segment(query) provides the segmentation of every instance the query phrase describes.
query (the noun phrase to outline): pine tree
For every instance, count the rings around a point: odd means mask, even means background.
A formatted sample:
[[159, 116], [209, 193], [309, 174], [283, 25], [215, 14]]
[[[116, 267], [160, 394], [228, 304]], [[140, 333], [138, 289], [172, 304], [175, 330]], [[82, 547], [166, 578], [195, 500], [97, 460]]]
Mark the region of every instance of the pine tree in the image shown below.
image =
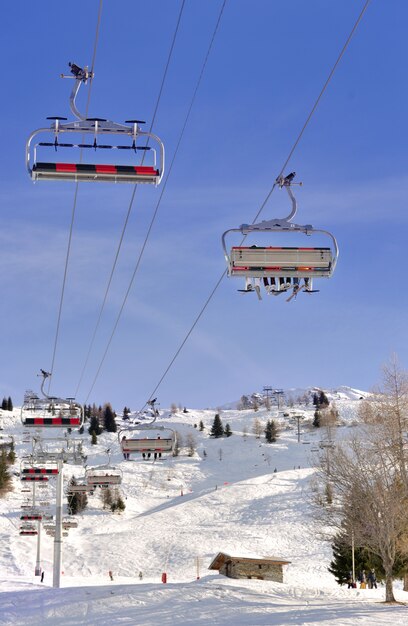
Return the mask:
[[128, 419], [129, 415], [131, 411], [129, 410], [131, 409], [125, 406], [123, 410], [123, 418], [124, 420]]
[[94, 430], [93, 429], [90, 433], [91, 437], [91, 443], [92, 445], [96, 445], [97, 443], [97, 436]]
[[9, 411], [13, 411], [13, 405], [11, 397], [9, 395], [7, 402], [7, 410]]
[[210, 435], [216, 438], [222, 437], [224, 433], [224, 430], [221, 419], [218, 413], [214, 416], [214, 420], [211, 429]]
[[[335, 537], [332, 544], [333, 558], [328, 569], [335, 577], [338, 584], [342, 585], [347, 583], [350, 577], [350, 572], [352, 572], [352, 558], [351, 539], [344, 532], [340, 532]], [[355, 547], [354, 554], [356, 578], [363, 569], [367, 572], [371, 569], [375, 569], [377, 580], [381, 580], [384, 576], [384, 571], [381, 564], [381, 560], [375, 555], [371, 553], [364, 547]], [[401, 565], [401, 561], [396, 566], [395, 573], [399, 572]]]
[[319, 411], [317, 408], [314, 413], [314, 417], [313, 424], [314, 427], [319, 428], [321, 424], [320, 425], [320, 420], [321, 416]]
[[117, 432], [117, 427], [114, 413], [110, 404], [105, 404], [103, 409], [102, 416], [104, 428], [108, 432]]
[[93, 432], [96, 436], [101, 434], [102, 430], [100, 426], [99, 419], [96, 415], [92, 414], [90, 420], [90, 424], [88, 429], [88, 433], [92, 435]]
[[266, 425], [265, 432], [264, 430], [266, 441], [269, 443], [275, 443], [278, 435], [277, 428], [276, 424], [274, 420], [268, 420], [267, 424]]
[[323, 391], [320, 391], [319, 396], [319, 406], [324, 407], [330, 406], [329, 405], [330, 403], [326, 395]]
[[224, 435], [227, 437], [229, 437], [233, 434], [230, 426], [229, 423], [227, 423], [224, 430]]
[[119, 495], [116, 502], [116, 508], [118, 511], [120, 513], [124, 511], [126, 507], [125, 503], [122, 496], [120, 495]]
[[2, 410], [7, 410], [7, 399], [4, 397], [2, 401], [2, 405], [1, 406]]
[[201, 433], [204, 429], [205, 428], [202, 420], [200, 420], [199, 425], [199, 431], [201, 431]]

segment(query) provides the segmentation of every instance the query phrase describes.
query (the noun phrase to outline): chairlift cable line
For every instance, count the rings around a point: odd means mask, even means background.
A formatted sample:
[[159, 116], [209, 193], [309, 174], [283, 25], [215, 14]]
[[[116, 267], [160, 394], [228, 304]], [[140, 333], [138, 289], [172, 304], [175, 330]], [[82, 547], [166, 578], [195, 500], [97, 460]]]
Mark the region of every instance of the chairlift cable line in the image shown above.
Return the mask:
[[[77, 397], [89, 360], [95, 340], [97, 332], [99, 328], [108, 296], [124, 238], [134, 201], [138, 185], [135, 183], [131, 196], [127, 212], [120, 236], [119, 241], [104, 296], [93, 332], [84, 363], [74, 395], [74, 397]], [[151, 123], [149, 129], [149, 133], [152, 132], [167, 75], [175, 44], [185, 4], [186, 0], [182, 0], [177, 22], [169, 52], [158, 95]], [[146, 146], [148, 145], [150, 137], [147, 138]], [[142, 159], [142, 165], [145, 157], [144, 152]]]
[[[63, 306], [70, 254], [77, 202], [79, 182], [76, 182], [75, 187], [73, 204], [67, 248], [66, 254], [64, 271], [57, 320], [52, 357], [50, 372], [52, 374], [54, 370], [55, 361], [57, 348], [59, 337], [60, 326]], [[90, 100], [92, 88], [93, 74], [96, 57], [101, 19], [103, 0], [99, 0], [99, 4], [96, 29], [94, 44], [92, 61], [90, 73], [90, 82], [86, 104], [85, 117], [87, 117], [90, 104]], [[50, 393], [52, 377], [50, 375], [48, 385], [48, 395]], [[81, 148], [80, 155], [80, 163], [82, 160], [83, 150]]]
[[[297, 138], [292, 147], [283, 165], [277, 178], [279, 179], [283, 174], [295, 151], [301, 139], [327, 88], [351, 40], [371, 1], [372, 0], [366, 0], [365, 4], [358, 17], [345, 43], [338, 56], [336, 61], [331, 70], [328, 77], [321, 90], [304, 124], [299, 133]], [[258, 212], [253, 220], [252, 224], [256, 222], [272, 194], [275, 188], [277, 183], [275, 182], [263, 202]]]
[[140, 252], [137, 260], [136, 265], [124, 297], [112, 331], [91, 386], [85, 400], [86, 404], [98, 378], [109, 349], [117, 328], [139, 267], [152, 229], [157, 216], [158, 211], [177, 155], [181, 144], [199, 88], [201, 83], [211, 50], [215, 40], [227, 0], [223, 1], [218, 17], [197, 82], [189, 106], [171, 162], [169, 166], [167, 176], [165, 180], [151, 220]]
[[[305, 122], [294, 143], [280, 171], [280, 176], [283, 174], [315, 112], [319, 103], [325, 92], [335, 72], [340, 61], [344, 55], [353, 36], [369, 5], [371, 0], [366, 1], [345, 42], [314, 104], [307, 117]], [[228, 270], [224, 270], [210, 294], [192, 324], [184, 338], [158, 382], [149, 396], [149, 401], [156, 393], [181, 351], [216, 292]], [[276, 180], [271, 189], [262, 203], [251, 224], [256, 222], [271, 196], [277, 184]], [[241, 247], [246, 238], [245, 234], [239, 246]], [[146, 402], [139, 412], [143, 411], [147, 404]]]

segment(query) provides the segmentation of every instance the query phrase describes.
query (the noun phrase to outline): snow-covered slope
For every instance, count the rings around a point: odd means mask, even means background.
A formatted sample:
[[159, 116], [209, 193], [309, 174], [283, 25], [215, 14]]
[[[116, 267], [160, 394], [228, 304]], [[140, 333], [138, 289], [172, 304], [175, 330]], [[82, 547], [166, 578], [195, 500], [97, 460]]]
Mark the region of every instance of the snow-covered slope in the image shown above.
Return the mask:
[[[120, 453], [116, 435], [106, 433], [99, 437], [97, 446], [90, 445], [89, 435], [82, 435], [89, 465], [105, 463], [107, 447], [113, 452], [111, 462], [123, 470], [123, 492], [127, 509], [120, 515], [104, 511], [99, 494], [89, 497], [89, 508], [77, 517], [79, 525], [64, 538], [62, 563], [61, 590], [49, 588], [52, 583], [53, 539], [42, 534], [42, 564], [45, 571], [44, 587], [33, 577], [36, 554], [36, 538], [18, 535], [20, 507], [24, 497], [18, 476], [14, 476], [14, 491], [0, 501], [0, 535], [3, 548], [0, 557], [0, 624], [93, 624], [237, 624], [309, 624], [330, 625], [406, 623], [406, 607], [386, 608], [377, 603], [383, 598], [383, 590], [347, 590], [339, 587], [327, 570], [331, 557], [330, 545], [320, 539], [319, 522], [313, 517], [310, 502], [310, 480], [313, 475], [312, 462], [318, 442], [324, 433], [310, 426], [313, 408], [294, 407], [293, 413], [301, 411], [309, 418], [301, 422], [301, 443], [297, 442], [297, 421], [275, 411], [221, 411], [224, 426], [229, 423], [233, 432], [232, 437], [216, 439], [208, 437], [215, 411], [191, 410], [160, 420], [160, 424], [174, 428], [185, 442], [192, 437], [196, 443], [196, 452], [190, 458], [184, 446], [179, 456], [147, 461], [137, 458], [126, 462]], [[261, 581], [229, 580], [208, 570], [209, 563], [220, 550], [238, 556], [252, 554], [281, 557], [291, 562], [285, 569], [283, 584]], [[278, 421], [281, 431], [277, 444], [268, 444], [251, 433], [255, 417], [263, 423], [271, 417]], [[3, 433], [15, 433], [19, 457], [27, 452], [28, 444], [22, 443], [22, 429], [17, 418], [9, 417]], [[83, 468], [66, 465], [64, 470], [66, 477], [83, 474]], [[358, 406], [358, 401], [347, 398], [335, 400], [337, 405]], [[408, 594], [398, 591], [398, 596], [408, 602]], [[52, 501], [55, 489], [50, 487], [48, 500]], [[162, 572], [167, 574], [167, 585], [161, 582]], [[205, 425], [204, 432], [199, 431], [200, 420]], [[108, 573], [111, 569], [114, 579], [110, 581]]]

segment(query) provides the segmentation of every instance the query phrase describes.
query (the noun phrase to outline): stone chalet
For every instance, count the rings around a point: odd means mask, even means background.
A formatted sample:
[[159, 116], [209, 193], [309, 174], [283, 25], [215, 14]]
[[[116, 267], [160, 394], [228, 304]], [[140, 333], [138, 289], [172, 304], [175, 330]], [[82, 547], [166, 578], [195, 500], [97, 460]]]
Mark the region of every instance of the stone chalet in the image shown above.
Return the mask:
[[266, 558], [258, 557], [239, 557], [231, 556], [220, 551], [213, 560], [208, 569], [213, 570], [219, 570], [219, 573], [228, 577], [238, 579], [242, 579], [247, 578], [251, 579], [268, 580], [278, 582], [283, 582], [283, 566], [291, 562], [279, 558], [271, 557]]

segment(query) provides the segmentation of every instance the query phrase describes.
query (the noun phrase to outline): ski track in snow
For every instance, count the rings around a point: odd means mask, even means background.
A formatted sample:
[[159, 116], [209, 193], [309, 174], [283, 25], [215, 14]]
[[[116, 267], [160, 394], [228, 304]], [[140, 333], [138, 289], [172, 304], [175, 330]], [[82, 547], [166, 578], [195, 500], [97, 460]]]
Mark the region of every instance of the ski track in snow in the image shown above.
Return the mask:
[[[231, 438], [209, 439], [208, 434], [215, 412], [210, 410], [180, 413], [160, 423], [171, 425], [184, 439], [190, 432], [196, 439], [197, 451], [191, 458], [184, 454], [152, 462], [139, 459], [123, 462], [115, 435], [103, 434], [95, 447], [90, 445], [88, 435], [83, 437], [89, 466], [107, 462], [104, 449], [113, 448], [112, 462], [123, 470], [123, 492], [127, 509], [122, 515], [114, 515], [103, 510], [98, 490], [89, 499], [89, 509], [77, 517], [79, 524], [63, 541], [61, 589], [52, 589], [53, 540], [42, 532], [42, 565], [45, 571], [45, 582], [42, 586], [33, 575], [36, 553], [36, 538], [20, 536], [18, 532], [20, 508], [24, 498], [18, 476], [14, 476], [14, 490], [0, 501], [0, 625], [143, 625], [246, 625], [371, 626], [408, 624], [408, 609], [406, 605], [387, 606], [383, 604], [384, 590], [348, 590], [338, 586], [327, 568], [332, 557], [330, 543], [321, 541], [318, 520], [313, 517], [310, 502], [310, 480], [313, 476], [311, 448], [325, 435], [323, 429], [312, 429], [313, 407], [308, 407], [301, 429], [301, 443], [297, 443], [297, 425], [274, 411], [223, 411], [220, 416], [224, 424], [229, 423], [234, 434]], [[253, 580], [230, 580], [206, 569], [219, 551], [238, 556], [256, 555], [281, 557], [291, 562], [284, 570], [284, 584]], [[343, 426], [335, 433], [342, 438], [357, 419], [358, 399], [362, 392], [340, 388], [336, 400]], [[255, 417], [265, 422], [270, 416], [277, 420], [282, 429], [277, 444], [270, 445], [252, 435], [252, 424]], [[4, 432], [16, 436], [16, 450], [19, 457], [28, 452], [16, 414], [3, 422]], [[65, 477], [84, 475], [83, 468], [65, 465]], [[50, 486], [41, 492], [41, 498], [53, 501], [56, 486], [50, 480]], [[408, 595], [396, 585], [396, 597], [408, 603]], [[201, 419], [206, 426], [202, 434], [194, 427]], [[196, 580], [196, 557], [200, 559], [200, 580]], [[167, 572], [168, 584], [161, 584], [162, 572]], [[109, 581], [108, 570], [114, 572], [114, 582]]]

